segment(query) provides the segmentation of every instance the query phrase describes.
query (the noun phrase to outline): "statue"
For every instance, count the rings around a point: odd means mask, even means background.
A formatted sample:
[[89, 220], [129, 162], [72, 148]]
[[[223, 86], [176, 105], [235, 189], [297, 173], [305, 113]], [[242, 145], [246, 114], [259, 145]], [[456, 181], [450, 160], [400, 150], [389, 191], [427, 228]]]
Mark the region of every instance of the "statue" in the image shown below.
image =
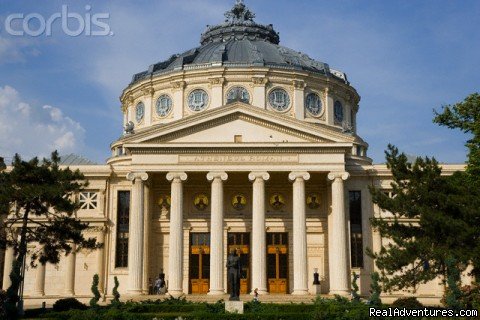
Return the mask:
[[230, 285], [230, 296], [229, 301], [239, 301], [240, 291], [241, 266], [240, 257], [237, 256], [233, 248], [227, 258], [227, 265], [226, 263], [227, 271], [227, 275], [228, 281]]
[[124, 129], [124, 131], [125, 135], [129, 134], [133, 134], [134, 132], [134, 123], [131, 121], [129, 121], [126, 125]]

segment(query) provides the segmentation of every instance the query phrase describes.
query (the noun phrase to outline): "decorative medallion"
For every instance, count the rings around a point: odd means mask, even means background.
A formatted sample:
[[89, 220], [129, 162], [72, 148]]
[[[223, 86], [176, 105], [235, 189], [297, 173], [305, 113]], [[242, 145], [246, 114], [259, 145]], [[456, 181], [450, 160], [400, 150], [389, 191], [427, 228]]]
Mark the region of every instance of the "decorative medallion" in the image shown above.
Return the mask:
[[164, 94], [160, 96], [159, 97], [156, 102], [156, 109], [157, 115], [161, 117], [165, 117], [169, 114], [172, 109], [172, 102], [171, 98], [168, 95]]
[[191, 92], [188, 97], [188, 105], [191, 111], [200, 111], [204, 109], [205, 109], [208, 104], [208, 95], [204, 90], [200, 89], [196, 89]]
[[320, 207], [320, 198], [319, 194], [313, 193], [307, 196], [306, 202], [307, 206], [311, 209], [316, 209]]
[[136, 121], [139, 122], [143, 119], [144, 115], [145, 109], [143, 102], [139, 102], [136, 107], [135, 111], [136, 117]]
[[246, 197], [242, 194], [238, 193], [233, 196], [232, 199], [231, 203], [233, 208], [239, 211], [243, 210], [246, 206], [247, 202]]
[[194, 199], [194, 205], [199, 211], [203, 211], [204, 210], [208, 207], [209, 203], [209, 199], [208, 198], [205, 194], [201, 193], [199, 194], [197, 194]]
[[277, 111], [282, 112], [287, 110], [290, 106], [290, 98], [287, 92], [283, 89], [274, 89], [269, 93], [268, 100], [271, 107]]
[[274, 193], [270, 196], [269, 201], [269, 203], [272, 208], [276, 210], [278, 210], [282, 209], [285, 205], [285, 199], [283, 195], [279, 193]]
[[315, 93], [310, 93], [306, 96], [305, 101], [305, 108], [310, 115], [314, 116], [319, 116], [322, 112], [322, 102], [320, 97]]
[[163, 209], [163, 208], [168, 209], [170, 208], [171, 204], [171, 199], [170, 195], [167, 195], [164, 194], [160, 195], [157, 201], [158, 206]]
[[238, 101], [249, 104], [250, 100], [250, 96], [248, 92], [245, 88], [239, 86], [235, 86], [230, 89], [227, 94], [227, 104], [230, 103], [237, 101]]
[[343, 120], [344, 115], [343, 114], [343, 106], [341, 102], [337, 100], [334, 104], [334, 113], [335, 121], [341, 123]]

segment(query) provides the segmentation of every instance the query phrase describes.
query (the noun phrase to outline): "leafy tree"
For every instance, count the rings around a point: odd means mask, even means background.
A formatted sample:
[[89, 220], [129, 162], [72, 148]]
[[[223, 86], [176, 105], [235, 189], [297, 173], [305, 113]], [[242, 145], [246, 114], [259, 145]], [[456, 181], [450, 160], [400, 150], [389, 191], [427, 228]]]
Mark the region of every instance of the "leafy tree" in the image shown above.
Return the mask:
[[70, 254], [73, 250], [71, 245], [76, 244], [77, 250], [86, 249], [95, 249], [101, 246], [92, 238], [86, 239], [82, 233], [89, 225], [81, 222], [72, 215], [79, 207], [78, 203], [74, 201], [75, 195], [88, 185], [84, 177], [78, 170], [74, 171], [59, 166], [60, 159], [56, 151], [52, 153], [50, 160], [45, 158], [41, 161], [36, 157], [28, 161], [23, 161], [18, 154], [14, 157], [11, 168], [0, 172], [0, 209], [4, 213], [8, 213], [8, 217], [4, 222], [4, 232], [0, 238], [0, 245], [3, 249], [8, 246], [13, 247], [15, 254], [12, 271], [10, 275], [12, 283], [7, 292], [7, 298], [6, 307], [9, 313], [9, 318], [16, 318], [15, 307], [19, 299], [18, 295], [19, 289], [23, 280], [21, 270], [27, 255], [27, 247], [29, 243], [39, 244], [42, 250], [28, 252], [31, 256], [30, 264], [35, 267], [37, 262], [44, 264], [48, 262], [55, 264], [59, 262], [61, 254]]
[[93, 281], [92, 283], [91, 290], [94, 296], [92, 298], [89, 302], [91, 307], [96, 307], [98, 306], [98, 302], [100, 299], [101, 295], [98, 288], [99, 282], [99, 278], [98, 274], [95, 274], [93, 277]]
[[380, 296], [381, 292], [381, 286], [379, 285], [379, 281], [380, 277], [378, 273], [379, 272], [373, 272], [371, 275], [371, 283], [370, 288], [371, 286], [370, 292], [371, 294], [369, 300], [369, 304], [373, 306], [379, 307], [382, 304]]
[[352, 275], [352, 280], [351, 284], [352, 288], [351, 290], [352, 300], [357, 302], [360, 301], [360, 297], [358, 293], [359, 289], [357, 282], [359, 275], [357, 275], [354, 271]]
[[396, 147], [389, 145], [386, 152], [387, 165], [392, 173], [392, 198], [379, 189], [371, 188], [372, 200], [382, 209], [390, 212], [391, 216], [372, 218], [372, 225], [378, 229], [382, 237], [390, 239], [390, 243], [386, 245], [377, 253], [370, 252], [381, 272], [381, 279], [387, 291], [411, 288], [415, 291], [419, 284], [427, 282], [441, 276], [446, 280], [449, 270], [446, 266], [447, 257], [455, 259], [458, 268], [463, 272], [471, 259], [471, 250], [478, 247], [479, 225], [472, 223], [475, 213], [470, 205], [473, 199], [462, 173], [458, 172], [450, 176], [442, 176], [440, 167], [435, 159], [418, 157], [413, 164], [408, 162], [405, 154], [399, 152]]

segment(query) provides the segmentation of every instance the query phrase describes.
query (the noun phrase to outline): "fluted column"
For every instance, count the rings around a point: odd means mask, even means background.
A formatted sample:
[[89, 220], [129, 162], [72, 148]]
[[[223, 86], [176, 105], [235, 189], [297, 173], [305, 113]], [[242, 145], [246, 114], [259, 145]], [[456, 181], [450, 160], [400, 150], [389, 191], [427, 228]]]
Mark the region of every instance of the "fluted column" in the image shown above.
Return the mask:
[[171, 296], [180, 296], [183, 292], [183, 288], [182, 284], [183, 280], [183, 183], [181, 182], [187, 180], [187, 174], [184, 172], [169, 172], [166, 177], [171, 183], [171, 197], [170, 220], [169, 252], [169, 267], [168, 274], [169, 284], [168, 291]]
[[346, 172], [334, 173], [328, 173], [328, 179], [332, 181], [332, 216], [331, 223], [328, 227], [329, 249], [328, 247], [329, 257], [329, 268], [330, 294], [348, 295], [350, 293], [349, 268], [349, 261], [347, 247], [348, 239], [346, 229], [345, 195], [344, 184], [344, 180], [348, 179], [350, 173]]
[[266, 261], [266, 244], [265, 211], [265, 183], [271, 176], [266, 172], [252, 172], [248, 175], [249, 180], [253, 181], [252, 208], [252, 271], [252, 293], [257, 288], [259, 294], [267, 294]]
[[306, 216], [305, 207], [306, 202], [305, 193], [305, 181], [310, 179], [310, 174], [307, 172], [292, 172], [289, 174], [289, 178], [293, 183], [293, 266], [294, 282], [292, 294], [299, 295], [304, 295], [308, 294], [307, 256]]
[[5, 290], [6, 291], [11, 284], [10, 274], [12, 270], [12, 266], [14, 259], [14, 251], [13, 247], [8, 246], [5, 251], [4, 267], [3, 280], [3, 290]]
[[64, 295], [69, 296], [74, 296], [75, 294], [74, 283], [75, 285], [75, 275], [76, 255], [76, 251], [75, 253], [76, 245], [72, 243], [72, 251], [64, 258], [66, 259], [65, 280]]
[[127, 292], [130, 294], [142, 294], [143, 254], [144, 221], [144, 183], [148, 178], [148, 174], [144, 172], [131, 172], [127, 174], [127, 179], [133, 182], [131, 206], [129, 224], [129, 236], [128, 259], [128, 283]]
[[209, 172], [207, 175], [207, 180], [212, 181], [211, 192], [211, 226], [210, 269], [210, 288], [208, 294], [213, 295], [220, 295], [225, 294], [223, 277], [224, 265], [223, 227], [224, 221], [223, 189], [223, 181], [227, 180], [228, 176], [226, 172]]

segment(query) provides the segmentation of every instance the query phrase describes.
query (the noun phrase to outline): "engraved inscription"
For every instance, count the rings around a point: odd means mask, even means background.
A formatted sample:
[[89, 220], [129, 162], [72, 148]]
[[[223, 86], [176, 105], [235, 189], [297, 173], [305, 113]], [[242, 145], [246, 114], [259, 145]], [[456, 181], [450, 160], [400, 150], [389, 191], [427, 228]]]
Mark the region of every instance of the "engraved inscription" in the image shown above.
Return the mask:
[[179, 155], [179, 163], [298, 163], [298, 155]]

